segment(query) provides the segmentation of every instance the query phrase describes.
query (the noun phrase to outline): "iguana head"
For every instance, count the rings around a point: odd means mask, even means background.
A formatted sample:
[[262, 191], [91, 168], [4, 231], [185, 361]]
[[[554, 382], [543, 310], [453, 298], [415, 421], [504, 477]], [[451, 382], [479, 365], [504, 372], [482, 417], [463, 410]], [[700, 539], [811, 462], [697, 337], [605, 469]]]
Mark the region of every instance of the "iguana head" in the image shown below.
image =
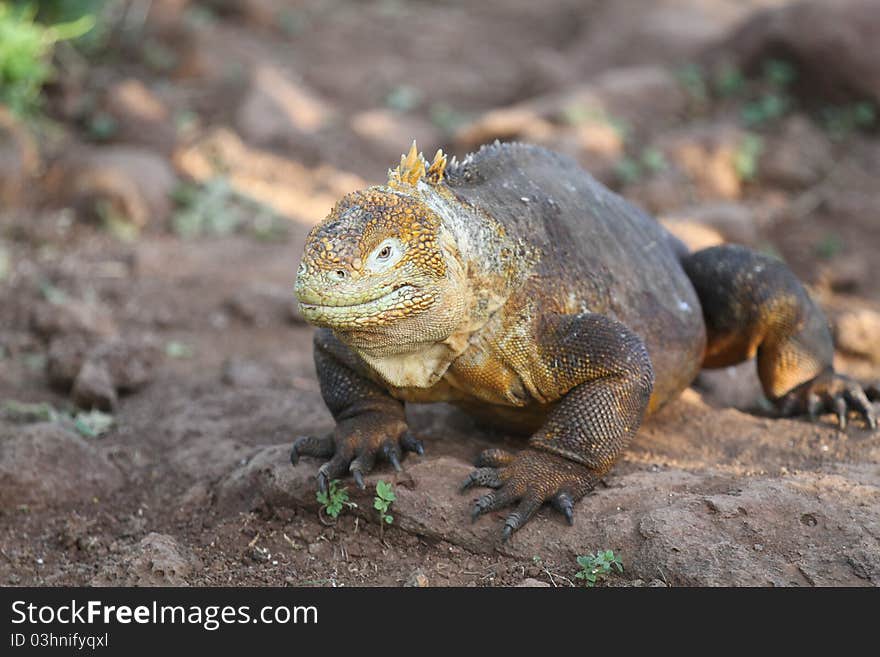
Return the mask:
[[393, 353], [401, 353], [420, 344], [442, 341], [454, 331], [462, 319], [466, 283], [457, 264], [457, 251], [454, 241], [445, 236], [441, 219], [425, 200], [425, 186], [438, 184], [442, 178], [446, 158], [439, 152], [430, 168], [413, 146], [408, 156], [403, 156], [400, 167], [390, 173], [388, 184], [349, 194], [336, 204], [327, 218], [312, 229], [307, 239], [295, 289], [305, 319], [313, 324], [330, 328], [353, 346]]

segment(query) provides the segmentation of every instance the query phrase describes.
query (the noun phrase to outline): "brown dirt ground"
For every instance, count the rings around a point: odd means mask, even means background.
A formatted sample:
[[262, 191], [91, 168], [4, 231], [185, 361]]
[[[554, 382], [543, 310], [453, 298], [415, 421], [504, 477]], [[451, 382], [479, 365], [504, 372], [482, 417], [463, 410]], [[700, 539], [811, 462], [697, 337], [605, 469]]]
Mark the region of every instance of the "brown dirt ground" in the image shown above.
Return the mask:
[[[317, 460], [290, 467], [287, 449], [295, 435], [330, 430], [332, 420], [321, 402], [311, 357], [311, 328], [301, 323], [292, 304], [292, 285], [305, 234], [344, 190], [380, 180], [414, 135], [426, 152], [440, 145], [460, 155], [458, 131], [497, 107], [515, 106], [589, 84], [599, 72], [646, 64], [670, 69], [695, 57], [763, 3], [691, 1], [683, 24], [675, 2], [643, 14], [609, 1], [434, 3], [265, 2], [158, 2], [145, 40], [120, 43], [75, 78], [51, 88], [48, 110], [64, 134], [60, 145], [44, 146], [47, 172], [84, 148], [107, 148], [87, 128], [115, 84], [138, 79], [164, 110], [156, 120], [117, 109], [115, 142], [141, 147], [173, 164], [178, 178], [209, 179], [193, 156], [202, 138], [227, 130], [229, 180], [235, 189], [271, 205], [287, 220], [285, 235], [262, 241], [242, 232], [182, 239], [147, 211], [147, 224], [134, 241], [120, 240], [57, 192], [8, 209], [0, 218], [0, 244], [11, 257], [11, 273], [0, 284], [0, 398], [71, 408], [69, 392], [49, 385], [50, 346], [70, 335], [98, 344], [112, 334], [127, 344], [144, 335], [165, 353], [147, 385], [120, 398], [112, 431], [100, 438], [78, 439], [53, 424], [0, 420], [0, 583], [7, 585], [157, 584], [224, 585], [398, 585], [422, 579], [433, 585], [572, 585], [576, 555], [612, 547], [623, 558], [626, 573], [610, 580], [612, 585], [880, 585], [880, 437], [857, 424], [840, 433], [826, 417], [820, 424], [768, 418], [750, 364], [701, 376], [693, 388], [651, 420], [600, 489], [580, 503], [572, 529], [547, 508], [506, 546], [497, 545], [498, 513], [471, 526], [466, 517], [473, 495], [458, 495], [455, 487], [482, 446], [516, 441], [476, 425], [461, 413], [443, 406], [412, 408], [412, 424], [425, 440], [427, 456], [409, 458], [401, 475], [381, 466], [367, 484], [384, 477], [396, 484], [395, 523], [380, 533], [369, 496], [349, 489], [357, 506], [332, 523], [319, 514], [312, 487]], [[793, 190], [754, 180], [721, 200], [754, 209], [754, 244], [780, 253], [812, 288], [832, 319], [855, 309], [880, 314], [880, 223], [877, 218], [880, 139], [868, 133], [830, 145], [837, 172]], [[683, 134], [722, 133], [730, 123], [728, 106], [716, 111], [681, 112], [672, 121]], [[839, 352], [839, 368], [863, 379], [880, 379], [880, 360]], [[622, 183], [605, 178], [649, 208], [656, 199], [641, 182]], [[641, 53], [612, 44], [606, 34], [645, 36]], [[638, 127], [647, 143], [661, 143], [667, 124]], [[167, 125], [194, 117], [196, 128], [169, 137]], [[172, 53], [174, 65], [156, 70], [157, 53]], [[806, 212], [774, 212], [805, 200]]]

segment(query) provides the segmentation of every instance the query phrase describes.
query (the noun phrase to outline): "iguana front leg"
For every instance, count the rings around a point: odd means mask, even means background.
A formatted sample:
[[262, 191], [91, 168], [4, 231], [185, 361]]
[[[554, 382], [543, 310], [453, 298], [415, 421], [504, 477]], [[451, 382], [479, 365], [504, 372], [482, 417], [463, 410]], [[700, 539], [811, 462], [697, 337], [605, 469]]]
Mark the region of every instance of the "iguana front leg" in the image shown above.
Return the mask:
[[315, 333], [314, 344], [315, 363], [323, 398], [337, 423], [332, 433], [322, 437], [304, 436], [294, 441], [290, 460], [296, 465], [301, 454], [331, 459], [319, 468], [317, 476], [318, 489], [325, 491], [329, 482], [350, 470], [359, 488], [365, 488], [363, 476], [371, 471], [378, 457], [390, 462], [396, 470], [400, 470], [400, 460], [405, 450], [423, 454], [423, 445], [408, 430], [402, 403], [392, 397], [378, 385], [356, 371], [357, 361], [353, 353], [327, 329], [320, 329]]
[[488, 450], [481, 455], [476, 469], [464, 483], [463, 488], [479, 485], [496, 488], [477, 500], [472, 513], [474, 519], [487, 512], [505, 507], [518, 501], [517, 507], [506, 519], [502, 534], [504, 541], [525, 523], [548, 500], [572, 522], [574, 502], [584, 496], [610, 468], [639, 428], [652, 391], [653, 373], [649, 356], [641, 339], [619, 322], [596, 314], [554, 315], [543, 320], [534, 334], [537, 353], [525, 346], [513, 358], [528, 359], [531, 377], [541, 396], [550, 400], [559, 399], [542, 428], [531, 437], [528, 448], [513, 457], [499, 450]]

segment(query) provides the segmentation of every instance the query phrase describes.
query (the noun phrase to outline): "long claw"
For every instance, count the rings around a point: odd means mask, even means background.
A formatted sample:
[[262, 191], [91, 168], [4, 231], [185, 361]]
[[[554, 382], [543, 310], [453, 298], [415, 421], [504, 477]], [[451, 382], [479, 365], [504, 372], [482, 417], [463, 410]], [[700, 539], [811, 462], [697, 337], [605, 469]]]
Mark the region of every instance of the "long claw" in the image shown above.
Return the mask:
[[479, 498], [474, 505], [471, 515], [474, 521], [481, 515], [485, 513], [502, 507], [506, 505], [513, 499], [509, 493], [502, 491], [491, 491]]
[[842, 396], [834, 397], [834, 408], [838, 421], [840, 431], [845, 431], [847, 426], [847, 415], [848, 409], [846, 400]]
[[360, 468], [352, 468], [351, 471], [355, 482], [358, 487], [362, 490], [366, 489], [364, 478], [362, 472]]
[[529, 520], [542, 505], [542, 500], [538, 497], [527, 494], [520, 502], [516, 510], [509, 514], [505, 521], [504, 527], [502, 531], [502, 542], [506, 542], [510, 535], [526, 524]]
[[290, 457], [290, 461], [292, 465], [296, 466], [299, 460], [299, 456], [297, 450], [296, 444], [295, 442], [291, 449]]
[[317, 482], [318, 490], [323, 493], [327, 493], [329, 478], [327, 472], [327, 468], [326, 464], [319, 469], [317, 475]]
[[400, 440], [400, 443], [403, 448], [408, 451], [414, 452], [420, 456], [424, 455], [424, 448], [422, 442], [413, 435], [410, 431], [406, 431]]
[[856, 386], [845, 391], [845, 395], [847, 402], [855, 408], [862, 416], [871, 430], [875, 430], [877, 426], [877, 417], [871, 402], [866, 392]]
[[808, 396], [807, 401], [807, 408], [810, 419], [812, 422], [816, 422], [823, 408], [823, 403], [819, 395], [811, 392]]
[[389, 460], [395, 471], [399, 472], [403, 471], [397, 454], [396, 451], [392, 450], [389, 455]]
[[565, 517], [567, 522], [571, 527], [574, 523], [573, 514], [573, 506], [574, 504], [571, 496], [566, 492], [559, 492], [553, 499], [553, 504]]

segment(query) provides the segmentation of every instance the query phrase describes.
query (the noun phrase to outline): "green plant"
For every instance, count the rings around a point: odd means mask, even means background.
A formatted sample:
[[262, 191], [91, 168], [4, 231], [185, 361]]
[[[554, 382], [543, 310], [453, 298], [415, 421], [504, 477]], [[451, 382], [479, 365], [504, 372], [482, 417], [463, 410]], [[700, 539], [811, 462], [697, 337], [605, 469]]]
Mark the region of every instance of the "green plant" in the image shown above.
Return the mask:
[[575, 559], [581, 568], [575, 575], [576, 578], [583, 580], [587, 587], [595, 586], [596, 582], [603, 579], [615, 569], [621, 574], [624, 570], [620, 558], [611, 550], [598, 551], [595, 555], [591, 554], [579, 556]]
[[637, 182], [645, 175], [660, 172], [667, 168], [668, 164], [662, 151], [654, 147], [648, 147], [643, 149], [637, 158], [628, 156], [621, 159], [615, 164], [615, 172], [619, 180], [624, 184], [629, 184]]
[[175, 340], [171, 340], [165, 346], [165, 353], [167, 357], [174, 359], [182, 359], [191, 358], [193, 355], [193, 350], [189, 345]]
[[392, 485], [381, 480], [376, 484], [376, 495], [374, 499], [374, 508], [378, 511], [382, 525], [393, 523], [393, 516], [389, 515], [388, 511], [392, 503], [397, 499], [392, 489]]
[[714, 87], [718, 95], [724, 98], [728, 98], [740, 95], [746, 89], [746, 79], [739, 67], [731, 63], [725, 63], [715, 72], [714, 79]]
[[764, 143], [761, 137], [752, 133], [747, 133], [739, 144], [734, 154], [734, 168], [741, 181], [748, 181], [753, 180], [757, 174], [759, 160], [764, 148]]
[[385, 105], [390, 109], [402, 112], [407, 112], [412, 110], [420, 105], [424, 97], [423, 92], [417, 88], [406, 84], [402, 84], [393, 88], [387, 95], [385, 99]]
[[844, 242], [836, 233], [827, 233], [822, 237], [820, 241], [815, 244], [814, 251], [817, 256], [823, 259], [830, 259], [834, 257], [842, 251], [844, 247]]
[[709, 98], [709, 92], [705, 70], [698, 64], [694, 63], [690, 63], [678, 68], [675, 72], [675, 76], [693, 101], [699, 104], [703, 104], [707, 102]]
[[45, 422], [56, 422], [60, 416], [58, 411], [50, 404], [46, 402], [36, 403], [27, 403], [11, 399], [0, 402], [0, 411], [5, 419], [11, 422], [22, 423]]
[[57, 423], [68, 429], [71, 428], [84, 437], [96, 438], [101, 436], [111, 429], [115, 422], [114, 416], [98, 410], [74, 412], [57, 409], [47, 402], [33, 403], [26, 403], [10, 399], [0, 402], [0, 416], [11, 422], [20, 423], [27, 423], [46, 422]]
[[347, 506], [352, 508], [357, 505], [349, 501], [349, 497], [346, 488], [339, 488], [339, 480], [332, 480], [329, 484], [328, 491], [318, 491], [316, 494], [317, 501], [322, 505], [321, 510], [326, 512], [326, 514], [335, 519], [339, 516], [343, 508]]
[[84, 437], [95, 438], [99, 437], [111, 429], [115, 421], [112, 415], [97, 410], [93, 410], [88, 412], [80, 412], [73, 416], [74, 429]]
[[780, 118], [790, 111], [791, 107], [791, 99], [785, 94], [771, 92], [763, 95], [743, 106], [741, 113], [742, 120], [748, 127], [756, 127]]
[[287, 223], [268, 207], [237, 192], [224, 177], [218, 176], [202, 184], [184, 183], [174, 190], [173, 197], [177, 207], [172, 219], [172, 228], [177, 235], [185, 239], [203, 236], [224, 236], [239, 231], [246, 232], [257, 239], [268, 241], [277, 239], [285, 235], [288, 229]]
[[0, 102], [7, 105], [16, 114], [23, 115], [39, 106], [42, 86], [50, 80], [54, 72], [51, 62], [51, 56], [57, 42], [73, 39], [83, 35], [94, 27], [95, 20], [93, 15], [84, 15], [73, 21], [51, 25], [43, 25], [36, 20], [36, 8], [32, 5], [22, 5], [14, 6], [6, 2], [0, 2]]
[[846, 138], [856, 131], [870, 129], [877, 123], [877, 110], [875, 105], [869, 101], [862, 101], [850, 105], [825, 107], [819, 112], [819, 117], [824, 128], [832, 139], [837, 140]]
[[794, 66], [788, 61], [772, 58], [763, 62], [762, 69], [763, 80], [771, 86], [780, 87], [787, 87], [797, 78], [797, 72]]

